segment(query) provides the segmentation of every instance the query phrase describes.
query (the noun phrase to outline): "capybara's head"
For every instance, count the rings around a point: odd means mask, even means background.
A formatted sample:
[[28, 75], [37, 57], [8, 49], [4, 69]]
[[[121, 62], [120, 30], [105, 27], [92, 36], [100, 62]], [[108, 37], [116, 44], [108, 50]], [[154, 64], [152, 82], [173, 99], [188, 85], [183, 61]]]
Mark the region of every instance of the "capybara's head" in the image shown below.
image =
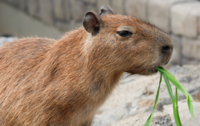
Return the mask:
[[169, 61], [171, 57], [173, 49], [172, 38], [161, 30], [154, 26], [149, 23], [142, 21], [136, 17], [128, 16], [123, 16], [118, 14], [114, 14], [112, 10], [108, 6], [103, 6], [101, 9], [100, 15], [90, 11], [86, 13], [83, 22], [84, 29], [88, 32], [88, 36], [85, 45], [86, 51], [90, 53], [89, 60], [93, 61], [94, 63], [104, 65], [104, 68], [111, 68], [115, 71], [124, 72], [128, 72], [134, 74], [150, 75], [157, 72], [155, 68], [158, 66], [166, 65]]

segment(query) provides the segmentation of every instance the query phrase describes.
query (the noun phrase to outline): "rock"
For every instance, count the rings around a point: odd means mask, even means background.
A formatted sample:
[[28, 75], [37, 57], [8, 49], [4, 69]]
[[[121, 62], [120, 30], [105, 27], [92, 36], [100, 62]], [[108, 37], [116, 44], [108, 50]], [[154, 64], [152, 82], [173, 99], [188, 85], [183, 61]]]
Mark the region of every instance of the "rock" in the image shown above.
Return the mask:
[[71, 10], [72, 18], [76, 21], [82, 21], [84, 17], [85, 13], [85, 12], [93, 10], [96, 11], [94, 6], [90, 4], [85, 4], [84, 1], [78, 0], [70, 0], [71, 6]]
[[[131, 117], [128, 118], [123, 120], [119, 121], [112, 125], [110, 126], [144, 126], [145, 123], [147, 119], [150, 114], [151, 113], [142, 113], [144, 114], [139, 114], [135, 116]], [[169, 114], [165, 114], [160, 112], [156, 112], [154, 115], [151, 125], [152, 126], [172, 126], [171, 117], [170, 118]]]
[[34, 16], [38, 16], [38, 11], [39, 5], [38, 0], [28, 0], [28, 7], [29, 11], [28, 9], [29, 14], [33, 15]]
[[111, 6], [110, 1], [108, 0], [97, 0], [97, 7], [99, 11], [101, 7], [101, 6], [108, 5], [106, 6]]
[[56, 18], [61, 19], [65, 18], [64, 17], [64, 10], [65, 6], [64, 8], [65, 3], [64, 2], [66, 1], [60, 0], [55, 0], [54, 3], [54, 10]]
[[[178, 103], [179, 109], [179, 113], [180, 119], [183, 125], [184, 126], [199, 126], [200, 122], [200, 103], [198, 102], [193, 101], [195, 102], [193, 102], [194, 108], [194, 114], [195, 116], [194, 121], [188, 109], [187, 102], [186, 100], [182, 100], [184, 101], [179, 101]], [[174, 123], [173, 110], [171, 103], [170, 105], [168, 105], [164, 106], [164, 112], [169, 114], [172, 119], [173, 124]]]
[[170, 6], [175, 3], [181, 1], [185, 1], [183, 0], [166, 0], [161, 2], [160, 0], [150, 0], [148, 3], [148, 21], [153, 24], [154, 24], [160, 28], [161, 29], [168, 33], [170, 32]]
[[97, 0], [84, 0], [82, 1], [89, 2], [90, 2], [94, 4], [96, 1]]
[[173, 48], [173, 53], [171, 61], [173, 63], [181, 65], [182, 64], [181, 57], [181, 37], [175, 36], [176, 35], [171, 35], [171, 39], [172, 37], [174, 47]]
[[92, 126], [104, 126], [112, 124], [119, 120], [123, 119], [130, 115], [129, 112], [130, 114], [129, 110], [130, 112], [131, 106], [128, 104], [126, 105], [119, 106], [115, 109], [111, 109], [107, 111], [103, 112], [98, 112], [100, 113], [96, 115], [93, 121], [94, 122]]
[[[26, 5], [26, 0], [17, 0], [18, 3], [16, 3], [16, 7], [17, 7], [22, 10], [25, 10], [25, 5], [26, 7], [25, 3]], [[13, 0], [13, 1], [14, 1], [15, 0]]]
[[182, 35], [188, 37], [194, 38], [197, 37], [198, 33], [198, 20], [196, 19], [200, 18], [200, 14], [199, 16], [200, 10], [200, 2], [198, 1], [196, 1], [196, 2], [176, 4], [177, 5], [172, 6], [171, 13], [172, 14], [171, 18], [172, 32], [177, 35]]
[[126, 14], [131, 15], [133, 15], [143, 20], [147, 20], [147, 12], [146, 14], [147, 10], [147, 6], [146, 8], [147, 2], [149, 0], [126, 0], [125, 5], [126, 9], [125, 7]]
[[115, 13], [122, 14], [123, 14], [123, 4], [124, 0], [113, 0], [111, 1], [112, 5], [112, 9], [113, 9]]
[[40, 2], [39, 0], [40, 9], [39, 16], [45, 23], [52, 24], [54, 23], [53, 10], [53, 6], [52, 8], [53, 4], [50, 0], [41, 0]]
[[71, 4], [69, 0], [55, 0], [54, 3], [54, 8], [55, 18], [59, 20], [66, 21], [70, 20], [72, 12], [70, 11], [73, 11], [69, 8], [71, 8]]
[[187, 57], [188, 58], [194, 58], [200, 60], [200, 54], [199, 56], [200, 52], [200, 39], [193, 39], [187, 38], [183, 38], [182, 41], [182, 52], [183, 56]]
[[[198, 19], [198, 32], [200, 35], [200, 16]], [[200, 37], [199, 36], [199, 38], [200, 38]]]
[[[148, 20], [149, 22], [154, 24], [163, 30], [168, 33], [170, 33], [170, 24], [171, 14], [172, 14], [174, 13], [170, 13], [171, 7], [174, 5], [178, 5], [186, 2], [187, 3], [189, 1], [195, 1], [193, 0], [166, 0], [161, 2], [160, 0], [149, 0], [148, 5], [148, 11], [147, 9], [148, 15]], [[177, 23], [181, 23], [176, 20], [173, 21], [176, 21]], [[185, 15], [186, 17], [186, 14]]]

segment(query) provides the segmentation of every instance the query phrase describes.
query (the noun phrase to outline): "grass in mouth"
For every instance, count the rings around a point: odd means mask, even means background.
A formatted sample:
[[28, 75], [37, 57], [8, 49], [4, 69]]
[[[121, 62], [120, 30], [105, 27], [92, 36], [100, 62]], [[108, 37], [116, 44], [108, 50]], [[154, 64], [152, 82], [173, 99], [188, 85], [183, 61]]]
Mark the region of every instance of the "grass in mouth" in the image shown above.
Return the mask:
[[[145, 126], [150, 126], [150, 125], [152, 121], [154, 112], [158, 99], [160, 87], [162, 79], [162, 77], [164, 78], [168, 91], [169, 94], [172, 102], [173, 108], [173, 112], [176, 125], [177, 126], [182, 126], [181, 121], [179, 116], [178, 107], [178, 97], [177, 90], [179, 89], [184, 95], [187, 99], [188, 108], [190, 112], [190, 113], [194, 120], [194, 112], [193, 105], [192, 103], [193, 99], [190, 94], [186, 91], [180, 83], [172, 74], [162, 67], [157, 67], [156, 70], [158, 70], [160, 73], [160, 79], [158, 88], [155, 101], [152, 112], [148, 118], [145, 124]], [[168, 82], [170, 82], [176, 87], [175, 96], [173, 95], [170, 83]]]

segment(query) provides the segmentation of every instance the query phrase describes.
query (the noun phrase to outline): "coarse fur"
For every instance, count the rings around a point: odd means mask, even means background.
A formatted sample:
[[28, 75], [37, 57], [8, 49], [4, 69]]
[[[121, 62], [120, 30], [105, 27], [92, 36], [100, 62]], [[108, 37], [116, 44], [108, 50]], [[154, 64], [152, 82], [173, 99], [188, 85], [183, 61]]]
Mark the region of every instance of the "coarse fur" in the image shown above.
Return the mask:
[[[101, 14], [97, 14], [93, 12], [87, 12], [83, 22], [84, 27], [68, 32], [65, 36], [58, 40], [43, 38], [23, 38], [6, 44], [0, 48], [0, 125], [3, 126], [85, 126], [91, 126], [92, 120], [96, 111], [99, 107], [106, 99], [118, 82], [124, 71], [133, 74], [150, 75], [156, 72], [155, 67], [164, 65], [170, 60], [172, 52], [172, 40], [168, 35], [154, 26], [144, 22], [135, 17], [114, 14], [110, 8], [104, 7]], [[116, 31], [125, 29], [124, 28], [133, 34], [124, 37], [120, 36]]]

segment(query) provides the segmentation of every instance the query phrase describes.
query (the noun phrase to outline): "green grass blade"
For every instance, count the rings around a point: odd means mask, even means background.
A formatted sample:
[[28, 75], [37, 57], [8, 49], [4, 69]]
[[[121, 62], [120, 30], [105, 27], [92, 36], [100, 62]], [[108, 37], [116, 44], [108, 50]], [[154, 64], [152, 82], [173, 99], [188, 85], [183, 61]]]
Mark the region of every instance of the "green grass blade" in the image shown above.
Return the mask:
[[148, 118], [144, 126], [150, 126], [150, 124], [151, 124], [154, 112], [154, 109]]
[[165, 69], [162, 67], [157, 67], [156, 69], [161, 72], [166, 74], [167, 78], [171, 81], [169, 82], [173, 82], [171, 83], [180, 90], [185, 96], [187, 98], [189, 94], [190, 99], [192, 99], [192, 97], [190, 95], [184, 88], [176, 78], [170, 73]]
[[145, 124], [145, 126], [150, 126], [150, 125], [152, 121], [155, 108], [158, 100], [160, 87], [162, 79], [162, 75], [160, 75], [160, 79], [159, 84], [157, 91], [157, 92], [154, 105], [152, 112], [148, 118]]
[[193, 98], [191, 96], [184, 88], [176, 78], [170, 73], [165, 69], [162, 67], [157, 67], [156, 69], [162, 73], [165, 73], [167, 77], [173, 85], [177, 88], [184, 94], [187, 99], [187, 101], [188, 107], [192, 117], [194, 118], [194, 114], [193, 103], [192, 105]]
[[182, 126], [180, 121], [178, 115], [176, 108], [176, 99], [173, 94], [172, 91], [170, 84], [167, 77], [165, 73], [162, 73], [163, 76], [168, 90], [168, 92], [170, 96], [172, 103], [173, 107], [173, 111], [175, 122], [177, 126]]
[[191, 115], [192, 115], [192, 116], [194, 120], [194, 110], [192, 102], [194, 100], [190, 99], [189, 95], [187, 98], [188, 107]]
[[[158, 67], [156, 68], [161, 74], [159, 84], [154, 105], [152, 112], [148, 118], [145, 124], [145, 126], [150, 126], [150, 125], [152, 121], [154, 112], [158, 99], [160, 87], [162, 79], [162, 75], [163, 76], [168, 90], [168, 92], [170, 96], [172, 103], [173, 107], [173, 111], [175, 122], [177, 126], [182, 126], [178, 110], [178, 98], [177, 89], [178, 89], [184, 94], [187, 99], [188, 107], [191, 114], [194, 119], [194, 112], [193, 103], [192, 105], [193, 98], [191, 96], [184, 88], [180, 83], [172, 74], [162, 67]], [[169, 82], [169, 81], [176, 87], [175, 98], [172, 92], [171, 86]]]
[[182, 126], [179, 114], [178, 103], [178, 91], [176, 87], [175, 97], [176, 99], [176, 104], [175, 108], [176, 106], [176, 111], [178, 119], [178, 120]]
[[173, 96], [172, 90], [167, 77], [165, 73], [161, 74], [163, 75], [166, 85], [167, 86], [168, 92], [172, 101], [176, 100], [175, 99], [174, 94]]

